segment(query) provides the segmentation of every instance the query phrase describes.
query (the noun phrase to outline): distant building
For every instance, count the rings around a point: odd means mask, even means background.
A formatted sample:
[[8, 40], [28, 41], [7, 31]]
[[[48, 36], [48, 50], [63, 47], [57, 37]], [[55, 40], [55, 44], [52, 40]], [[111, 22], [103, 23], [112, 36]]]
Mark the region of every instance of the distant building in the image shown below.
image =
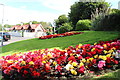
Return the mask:
[[30, 24], [26, 25], [17, 25], [13, 26], [10, 30], [13, 32], [22, 32], [22, 36], [27, 37], [36, 37], [45, 36], [46, 35], [46, 31], [42, 25], [40, 24]]

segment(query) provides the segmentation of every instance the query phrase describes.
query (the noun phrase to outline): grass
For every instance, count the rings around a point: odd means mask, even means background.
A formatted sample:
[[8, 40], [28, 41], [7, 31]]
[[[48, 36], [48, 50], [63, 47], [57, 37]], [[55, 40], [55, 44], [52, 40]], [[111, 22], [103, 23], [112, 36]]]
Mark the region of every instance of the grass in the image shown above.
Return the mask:
[[108, 73], [103, 76], [98, 77], [94, 77], [94, 78], [88, 80], [120, 80], [120, 69], [117, 70], [113, 72], [110, 72]]
[[[48, 39], [44, 40], [36, 39], [38, 38], [33, 39], [25, 40], [13, 43], [10, 44], [2, 47], [2, 54], [0, 54], [0, 56], [6, 55], [18, 52], [25, 52], [31, 50], [29, 51], [35, 50], [47, 48], [51, 48], [56, 47], [64, 49], [65, 48], [69, 46], [74, 46], [81, 43], [82, 44], [94, 44], [94, 43], [102, 40], [105, 41], [112, 40], [118, 38], [120, 38], [120, 32], [112, 31], [83, 31], [86, 33], [71, 36], [63, 37]], [[101, 77], [95, 78], [90, 79], [92, 80], [116, 80], [116, 79], [118, 80], [120, 76], [120, 70], [118, 70], [118, 71], [110, 73], [109, 73], [106, 75]]]
[[59, 48], [63, 49], [69, 46], [74, 46], [81, 43], [82, 44], [92, 44], [99, 41], [103, 40], [105, 41], [115, 39], [119, 37], [120, 39], [120, 32], [110, 31], [83, 31], [86, 33], [71, 36], [63, 37], [54, 38], [50, 39], [41, 40], [37, 38], [26, 40], [21, 41], [13, 43], [10, 44], [2, 47], [2, 54], [0, 54], [0, 56], [7, 55], [12, 53], [21, 52], [25, 52], [31, 50], [35, 50], [47, 48], [59, 47]]

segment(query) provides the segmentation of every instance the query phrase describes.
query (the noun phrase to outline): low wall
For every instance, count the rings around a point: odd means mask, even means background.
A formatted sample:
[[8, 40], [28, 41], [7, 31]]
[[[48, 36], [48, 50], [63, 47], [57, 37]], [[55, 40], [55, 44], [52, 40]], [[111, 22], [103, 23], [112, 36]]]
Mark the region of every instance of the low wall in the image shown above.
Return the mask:
[[42, 32], [24, 32], [24, 37], [35, 37], [46, 36], [46, 33]]
[[[44, 32], [24, 32], [23, 35], [23, 37], [36, 37], [44, 36], [48, 35]], [[22, 32], [8, 32], [11, 36], [22, 37]]]

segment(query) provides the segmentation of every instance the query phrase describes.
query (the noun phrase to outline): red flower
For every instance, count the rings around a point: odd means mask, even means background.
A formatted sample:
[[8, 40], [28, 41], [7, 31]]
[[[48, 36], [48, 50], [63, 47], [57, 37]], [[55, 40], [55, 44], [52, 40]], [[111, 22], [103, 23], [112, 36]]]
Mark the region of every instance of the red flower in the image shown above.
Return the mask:
[[78, 59], [79, 60], [83, 58], [82, 56], [79, 56]]
[[105, 65], [109, 68], [113, 67], [110, 65], [109, 65]]
[[46, 63], [45, 65], [45, 69], [46, 71], [51, 69], [50, 64]]
[[94, 64], [96, 64], [96, 59], [93, 59], [92, 62]]
[[29, 72], [25, 70], [24, 71], [23, 73], [26, 74]]
[[40, 76], [40, 73], [35, 71], [33, 71], [32, 74], [33, 76], [38, 77]]
[[76, 61], [75, 57], [74, 56], [70, 56], [68, 59], [68, 61], [73, 60], [71, 61]]
[[80, 73], [84, 73], [84, 69], [85, 71], [84, 66], [81, 66], [79, 70], [77, 71]]
[[116, 60], [113, 61], [115, 62], [113, 63], [118, 64], [118, 61]]
[[111, 58], [107, 57], [106, 63], [110, 63], [111, 62]]
[[62, 69], [62, 68], [59, 64], [56, 69], [59, 71], [63, 70]]

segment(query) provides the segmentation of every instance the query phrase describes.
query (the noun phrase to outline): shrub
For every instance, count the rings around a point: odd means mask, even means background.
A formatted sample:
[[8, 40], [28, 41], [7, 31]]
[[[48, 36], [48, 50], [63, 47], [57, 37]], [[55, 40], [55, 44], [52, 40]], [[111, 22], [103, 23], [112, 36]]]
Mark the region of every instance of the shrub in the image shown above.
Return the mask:
[[72, 28], [70, 23], [65, 23], [59, 28], [58, 29], [58, 33], [64, 33], [69, 31], [73, 29], [74, 28]]
[[87, 19], [85, 20], [79, 20], [76, 25], [76, 30], [90, 30], [91, 26], [91, 21]]
[[120, 20], [119, 22], [120, 16], [120, 11], [116, 12], [115, 14], [115, 12], [104, 16], [102, 15], [98, 15], [100, 16], [96, 17], [96, 19], [92, 21], [92, 25], [94, 30], [98, 30], [107, 31], [120, 31]]

